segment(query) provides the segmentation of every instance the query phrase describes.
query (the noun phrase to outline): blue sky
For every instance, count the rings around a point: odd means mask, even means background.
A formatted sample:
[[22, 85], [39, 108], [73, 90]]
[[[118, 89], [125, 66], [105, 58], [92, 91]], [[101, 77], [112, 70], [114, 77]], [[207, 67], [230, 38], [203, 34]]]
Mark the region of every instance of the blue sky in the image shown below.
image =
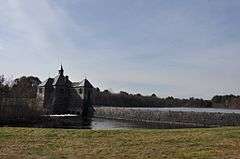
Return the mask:
[[139, 93], [147, 95], [154, 93], [161, 97], [172, 96], [182, 98], [195, 97], [210, 98], [217, 94], [240, 94], [240, 75], [239, 71], [240, 65], [240, 0], [133, 0], [43, 0], [39, 1], [27, 0], [0, 0], [0, 74], [16, 77], [24, 75], [36, 75], [43, 81], [50, 76], [55, 76], [62, 60], [66, 72], [73, 81], [80, 80], [86, 76], [97, 87], [104, 89], [109, 89], [115, 92], [122, 90], [132, 93]]

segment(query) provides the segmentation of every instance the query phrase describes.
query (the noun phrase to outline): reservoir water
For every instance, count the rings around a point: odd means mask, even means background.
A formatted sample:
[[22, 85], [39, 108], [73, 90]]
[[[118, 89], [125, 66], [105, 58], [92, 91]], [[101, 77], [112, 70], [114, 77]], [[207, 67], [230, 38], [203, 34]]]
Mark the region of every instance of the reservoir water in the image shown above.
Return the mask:
[[[182, 123], [178, 123], [158, 122], [138, 122], [134, 121], [118, 120], [114, 119], [98, 118], [93, 118], [88, 121], [79, 121], [77, 116], [71, 115], [65, 115], [55, 116], [53, 115], [52, 117], [65, 120], [69, 118], [70, 124], [63, 124], [70, 128], [77, 128], [92, 129], [96, 130], [101, 129], [128, 129], [137, 128], [144, 129], [149, 128], [153, 129], [155, 128], [159, 129], [172, 128], [182, 128], [193, 127], [193, 125], [187, 125]], [[142, 108], [137, 107], [133, 108], [120, 108], [123, 109], [132, 109], [136, 110], [138, 109], [142, 111], [162, 111], [183, 112], [198, 112], [203, 113], [201, 112], [216, 113], [224, 113], [228, 114], [229, 113], [233, 113], [240, 114], [240, 110], [234, 109], [229, 109], [209, 108], [187, 108], [183, 107], [177, 108]], [[115, 108], [117, 107], [113, 107], [111, 108]]]
[[[44, 122], [31, 124], [27, 123], [28, 124], [18, 123], [5, 124], [0, 124], [0, 126], [7, 126], [26, 127], [30, 127], [51, 128], [57, 128], [78, 129], [86, 129], [101, 130], [122, 129], [130, 129], [134, 128], [143, 129], [154, 129], [179, 128], [183, 128], [192, 127], [192, 126], [170, 123], [148, 122], [138, 122], [132, 121], [120, 120], [101, 118], [93, 118], [86, 120], [82, 120], [79, 116], [75, 115], [69, 115], [53, 115], [47, 116], [51, 118], [50, 122]], [[137, 109], [149, 111], [166, 111], [187, 112], [201, 112], [222, 113], [235, 113], [240, 114], [240, 110], [232, 109], [226, 109], [204, 108], [123, 108], [126, 109]]]

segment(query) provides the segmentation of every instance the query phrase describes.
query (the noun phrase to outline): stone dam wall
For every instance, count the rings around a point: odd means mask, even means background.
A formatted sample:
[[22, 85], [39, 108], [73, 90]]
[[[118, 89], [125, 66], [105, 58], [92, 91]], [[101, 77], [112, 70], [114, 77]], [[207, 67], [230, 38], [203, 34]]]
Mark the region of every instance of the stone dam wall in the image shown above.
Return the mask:
[[236, 113], [232, 112], [233, 113], [215, 112], [207, 112], [181, 111], [161, 110], [141, 109], [134, 108], [134, 109], [129, 108], [111, 107], [95, 107], [95, 112], [94, 116], [97, 117], [113, 119], [118, 119], [134, 121], [139, 122], [150, 122], [159, 123], [178, 124], [187, 125], [191, 127], [204, 127], [227, 126], [240, 126], [240, 113]]

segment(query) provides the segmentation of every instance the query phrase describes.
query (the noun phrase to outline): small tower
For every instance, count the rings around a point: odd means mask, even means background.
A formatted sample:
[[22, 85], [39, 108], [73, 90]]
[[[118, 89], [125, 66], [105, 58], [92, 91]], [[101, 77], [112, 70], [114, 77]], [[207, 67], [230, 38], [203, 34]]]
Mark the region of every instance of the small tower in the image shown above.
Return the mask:
[[62, 64], [61, 65], [59, 72], [59, 75], [63, 76], [64, 74], [64, 72]]
[[52, 110], [53, 113], [60, 114], [66, 112], [67, 110], [69, 100], [69, 84], [68, 86], [69, 81], [67, 75], [65, 78], [64, 74], [64, 70], [62, 64], [59, 70], [59, 74], [54, 78], [52, 85], [54, 89], [53, 92], [53, 99], [51, 104]]
[[87, 116], [92, 113], [93, 113], [93, 106], [94, 92], [94, 88], [90, 82], [85, 78], [81, 83], [80, 81], [80, 87], [82, 91], [83, 106], [83, 110], [82, 114], [83, 116]]

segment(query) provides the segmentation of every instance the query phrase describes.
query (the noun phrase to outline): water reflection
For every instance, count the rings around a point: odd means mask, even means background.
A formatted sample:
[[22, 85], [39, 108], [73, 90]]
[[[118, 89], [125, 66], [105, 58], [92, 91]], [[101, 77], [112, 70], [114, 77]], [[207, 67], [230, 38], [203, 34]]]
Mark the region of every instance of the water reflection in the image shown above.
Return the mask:
[[118, 129], [131, 129], [135, 128], [142, 129], [162, 129], [179, 128], [185, 128], [190, 126], [179, 124], [167, 123], [163, 123], [145, 122], [137, 122], [133, 121], [117, 120], [101, 118], [93, 118], [91, 124], [89, 128], [95, 130], [101, 130]]
[[121, 129], [144, 128], [178, 128], [180, 127], [175, 125], [169, 124], [144, 122], [138, 122], [122, 120], [109, 119], [103, 118], [93, 118], [83, 119], [77, 116], [64, 116], [58, 117], [60, 116], [56, 117], [51, 117], [55, 119], [52, 121], [58, 121], [56, 122], [52, 122], [52, 124], [44, 125], [43, 123], [42, 127], [64, 128], [84, 129], [102, 130]]
[[0, 126], [20, 127], [24, 127], [45, 128], [54, 128], [75, 129], [83, 129], [102, 130], [123, 129], [137, 129], [135, 128], [142, 129], [157, 129], [182, 128], [186, 128], [195, 127], [191, 125], [176, 124], [170, 123], [159, 123], [143, 122], [139, 122], [120, 120], [111, 119], [99, 118], [94, 118], [82, 119], [81, 117], [74, 115], [59, 115], [61, 116], [55, 115], [57, 116], [51, 116], [46, 119], [48, 120], [44, 120], [30, 123], [28, 122], [7, 122], [1, 123], [0, 121]]
[[[103, 130], [116, 129], [130, 129], [135, 128], [146, 129], [150, 129], [183, 128], [188, 128], [197, 127], [197, 126], [189, 124], [188, 125], [181, 123], [169, 123], [139, 122], [120, 120], [109, 119], [101, 118], [94, 118], [82, 119], [80, 116], [68, 114], [69, 115], [58, 115], [42, 116], [44, 117], [40, 120], [28, 122], [30, 121], [0, 121], [0, 126], [9, 126], [14, 127], [12, 126], [21, 127], [29, 127], [52, 128], [59, 128], [84, 129]], [[240, 113], [240, 110], [228, 109], [223, 109], [203, 108], [124, 108], [127, 109], [136, 109], [156, 111], [169, 111], [192, 112], [204, 112], [225, 113]]]
[[[77, 116], [52, 116], [52, 123], [44, 124], [41, 125], [41, 127], [60, 128], [82, 129], [104, 130], [119, 129], [131, 129], [135, 128], [142, 129], [152, 129], [181, 128], [185, 128], [196, 127], [192, 125], [186, 125], [179, 123], [178, 124], [174, 123], [166, 123], [146, 122], [140, 122], [121, 120], [112, 119], [100, 118], [94, 118], [82, 119], [81, 117]], [[40, 125], [36, 125], [37, 127]]]

